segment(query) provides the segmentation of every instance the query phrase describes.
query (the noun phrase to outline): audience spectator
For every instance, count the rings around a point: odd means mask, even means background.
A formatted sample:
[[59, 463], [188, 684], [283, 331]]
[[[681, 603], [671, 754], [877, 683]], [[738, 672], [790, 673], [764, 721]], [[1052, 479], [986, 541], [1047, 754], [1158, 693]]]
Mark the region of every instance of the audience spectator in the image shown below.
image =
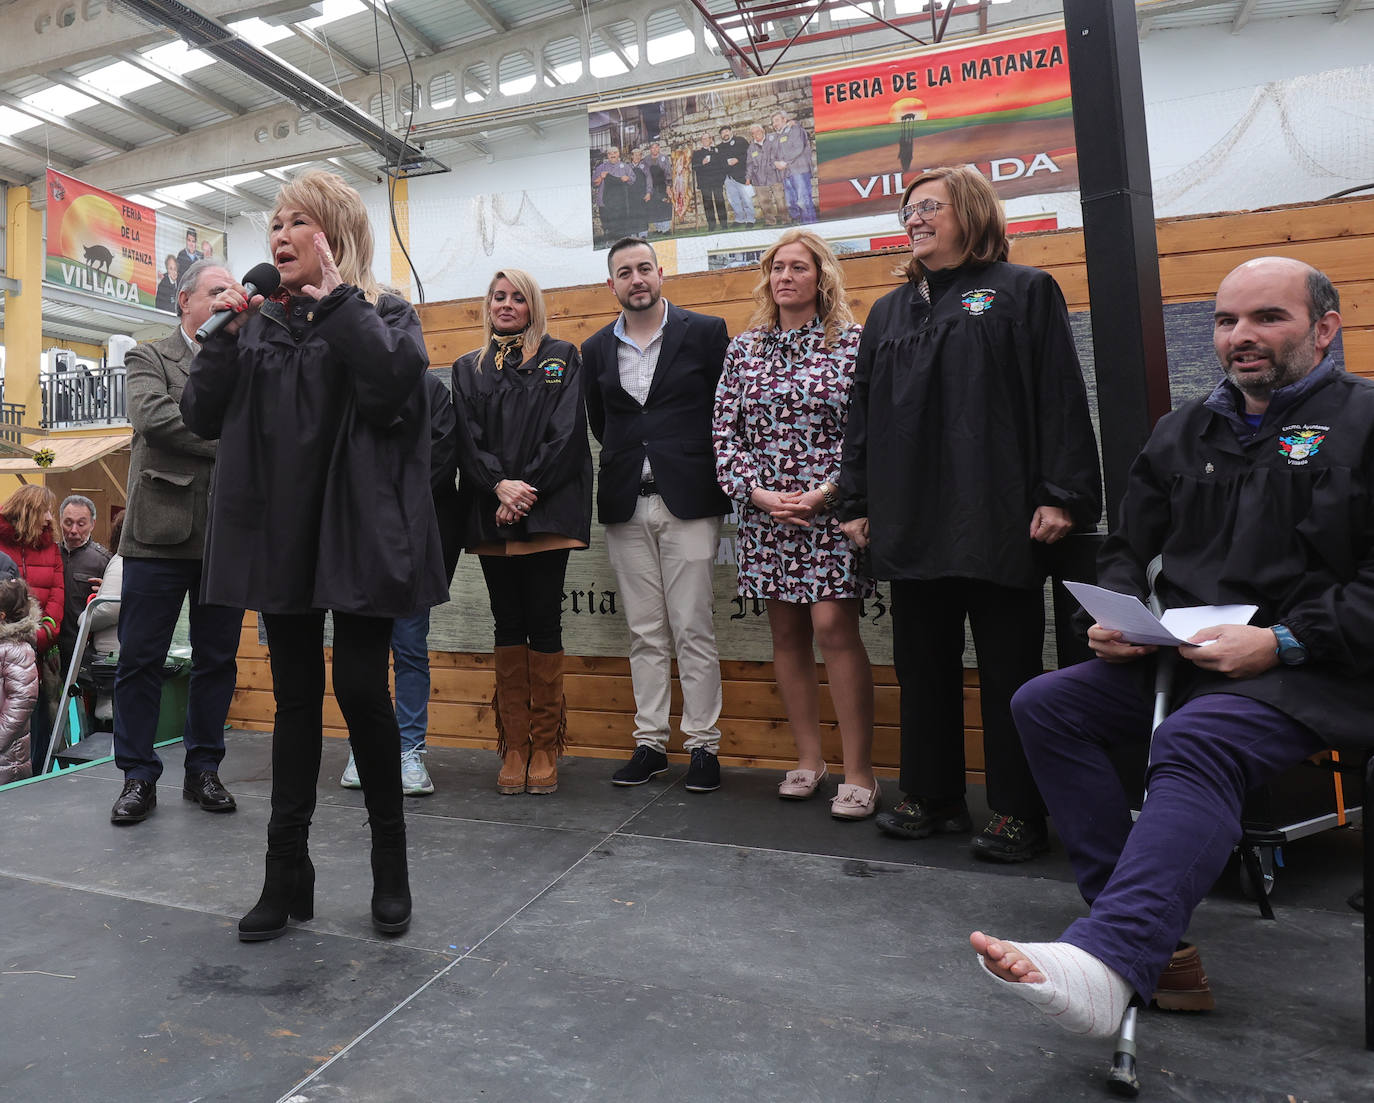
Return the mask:
[[965, 617], [970, 620], [978, 657], [987, 797], [993, 816], [971, 845], [977, 857], [1013, 863], [1033, 858], [1048, 847], [1044, 809], [1010, 717], [1011, 693], [1042, 671], [1044, 548], [1074, 529], [1092, 529], [1100, 512], [1100, 480], [1096, 444], [1064, 299], [1053, 279], [1041, 270], [1009, 264], [1005, 217], [993, 188], [978, 171], [964, 167], [927, 170], [907, 186], [899, 216], [913, 247], [905, 283], [879, 300], [870, 311], [859, 354], [841, 475], [845, 530], [859, 545], [870, 545], [875, 575], [890, 580], [894, 663], [901, 688], [901, 802], [877, 818], [880, 829], [901, 839], [972, 831], [965, 795], [963, 665]]
[[73, 494], [64, 499], [59, 510], [62, 539], [60, 547], [64, 565], [65, 602], [63, 619], [58, 641], [62, 674], [71, 668], [80, 615], [98, 587], [112, 553], [93, 538], [94, 524], [98, 518], [95, 503], [85, 496]]
[[0, 785], [30, 777], [33, 773], [31, 745], [37, 732], [31, 734], [29, 728], [30, 717], [39, 692], [39, 680], [32, 640], [39, 627], [40, 611], [22, 578], [12, 577], [0, 582]]
[[[395, 686], [395, 713], [400, 733], [402, 792], [408, 796], [423, 796], [434, 792], [434, 786], [424, 761], [431, 685], [428, 640], [431, 611], [427, 608], [408, 617], [397, 619], [393, 627], [391, 647]], [[438, 371], [427, 371], [425, 383], [429, 391], [431, 426], [431, 491], [438, 524], [446, 579], [450, 586], [461, 550], [457, 493], [456, 418], [452, 394]], [[339, 783], [343, 788], [361, 789], [361, 783], [352, 751]]]
[[881, 794], [871, 763], [874, 700], [871, 667], [859, 630], [859, 600], [875, 592], [873, 583], [833, 512], [860, 326], [853, 321], [846, 299], [841, 270], [827, 242], [809, 230], [791, 229], [763, 254], [750, 328], [730, 342], [716, 395], [713, 431], [718, 481], [740, 508], [737, 536], [739, 594], [766, 601], [773, 642], [774, 673], [797, 747], [798, 767], [788, 773], [777, 791], [784, 800], [813, 797], [827, 775], [820, 730], [818, 678], [812, 643], [820, 645], [840, 729], [846, 777], [830, 807], [836, 818], [861, 819], [875, 814]]
[[496, 685], [495, 708], [502, 764], [496, 783], [500, 794], [551, 793], [557, 790], [557, 759], [566, 737], [561, 620], [564, 581], [570, 550], [586, 548], [590, 537], [592, 469], [582, 391], [582, 364], [577, 346], [548, 336], [543, 295], [530, 274], [508, 267], [495, 273], [485, 298], [483, 347], [459, 358], [452, 368], [453, 389], [458, 415], [458, 454], [465, 548], [479, 555], [494, 618]]
[[[121, 605], [123, 558], [117, 551], [109, 561], [94, 600], [88, 607], [91, 624], [91, 644], [87, 653], [93, 657], [92, 661], [116, 659], [120, 648], [118, 623]], [[94, 719], [109, 722], [113, 717], [113, 678], [106, 689], [103, 682], [97, 687], [93, 709]], [[110, 535], [111, 547], [118, 548], [127, 510], [121, 513], [112, 525]]]
[[[54, 532], [54, 514], [57, 508], [56, 497], [42, 485], [30, 484], [18, 488], [0, 507], [0, 550], [13, 560], [40, 610], [40, 619], [33, 643], [38, 660], [40, 679], [46, 674], [48, 684], [60, 690], [59, 659], [57, 644], [64, 613], [65, 595], [64, 569]], [[34, 774], [41, 772], [53, 723], [53, 702], [40, 690], [30, 724], [35, 737], [29, 743]]]
[[[123, 569], [124, 557], [116, 551], [108, 563], [95, 597], [101, 599], [100, 603], [90, 608], [91, 628], [91, 648], [97, 657], [106, 658], [117, 654], [119, 650], [118, 623], [121, 604]], [[118, 549], [127, 509], [113, 523], [110, 534], [111, 546]], [[103, 714], [97, 709], [96, 716], [107, 720], [111, 714], [107, 712]]]

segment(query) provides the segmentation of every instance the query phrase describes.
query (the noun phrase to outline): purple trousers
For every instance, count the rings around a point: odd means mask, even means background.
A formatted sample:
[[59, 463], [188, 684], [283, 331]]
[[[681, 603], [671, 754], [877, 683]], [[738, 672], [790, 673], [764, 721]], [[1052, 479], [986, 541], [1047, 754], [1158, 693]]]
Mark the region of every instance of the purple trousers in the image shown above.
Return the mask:
[[[1059, 938], [1088, 952], [1121, 974], [1144, 1000], [1149, 999], [1196, 907], [1218, 878], [1241, 835], [1241, 812], [1245, 794], [1324, 746], [1310, 729], [1265, 703], [1227, 692], [1199, 696], [1176, 709], [1150, 737], [1153, 662], [1114, 664], [1093, 660], [1032, 679], [1015, 694], [1011, 708], [1034, 776], [1068, 854], [1090, 915], [1073, 922]], [[1130, 802], [1108, 755], [1109, 748], [1147, 741], [1150, 747], [1146, 799], [1133, 826]]]

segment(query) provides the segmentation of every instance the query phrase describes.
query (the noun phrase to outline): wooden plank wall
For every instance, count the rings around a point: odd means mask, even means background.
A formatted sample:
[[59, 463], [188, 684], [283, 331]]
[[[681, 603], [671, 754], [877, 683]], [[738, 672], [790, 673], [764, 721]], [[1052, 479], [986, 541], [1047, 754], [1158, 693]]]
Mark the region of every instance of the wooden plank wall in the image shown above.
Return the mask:
[[[1158, 225], [1161, 278], [1167, 303], [1211, 300], [1222, 276], [1244, 260], [1267, 253], [1297, 257], [1324, 269], [1342, 292], [1346, 362], [1351, 371], [1374, 376], [1374, 198], [1162, 221]], [[634, 709], [627, 659], [570, 656], [566, 681], [571, 754], [617, 758], [627, 753]], [[794, 762], [791, 740], [768, 662], [724, 662], [723, 762], [782, 767]], [[437, 746], [494, 747], [496, 738], [491, 706], [494, 684], [491, 655], [436, 652], [431, 655], [433, 677], [429, 742]], [[666, 294], [677, 305], [725, 317], [732, 335], [746, 327], [756, 275], [750, 270], [669, 277]], [[1012, 260], [1045, 268], [1055, 276], [1073, 311], [1088, 309], [1083, 243], [1080, 230], [1022, 236], [1015, 241]], [[258, 644], [255, 617], [247, 614], [239, 657], [239, 679], [229, 718], [237, 726], [269, 731], [272, 717], [271, 681], [265, 649]], [[618, 306], [604, 284], [547, 291], [550, 333], [578, 343], [615, 318]], [[480, 299], [429, 304], [420, 309], [432, 363], [443, 366], [480, 344]], [[862, 320], [872, 302], [896, 283], [891, 271], [901, 258], [888, 254], [844, 258], [846, 281], [855, 315]], [[892, 775], [898, 763], [898, 692], [891, 667], [877, 667], [875, 761], [884, 775]], [[971, 780], [981, 780], [981, 738], [976, 671], [965, 677], [966, 742]], [[831, 704], [822, 694], [827, 760], [838, 763], [841, 752]], [[342, 720], [331, 697], [326, 706], [326, 734], [344, 736]], [[674, 715], [681, 699], [674, 685]]]

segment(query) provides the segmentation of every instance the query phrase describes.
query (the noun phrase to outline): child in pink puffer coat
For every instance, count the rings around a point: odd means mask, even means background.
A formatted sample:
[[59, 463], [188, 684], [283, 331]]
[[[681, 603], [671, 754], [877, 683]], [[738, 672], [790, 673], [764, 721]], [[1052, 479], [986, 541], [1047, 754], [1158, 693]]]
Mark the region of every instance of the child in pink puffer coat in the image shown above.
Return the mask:
[[0, 581], [0, 784], [31, 777], [29, 721], [37, 695], [39, 683], [34, 647], [34, 640], [39, 627], [41, 611], [21, 578]]

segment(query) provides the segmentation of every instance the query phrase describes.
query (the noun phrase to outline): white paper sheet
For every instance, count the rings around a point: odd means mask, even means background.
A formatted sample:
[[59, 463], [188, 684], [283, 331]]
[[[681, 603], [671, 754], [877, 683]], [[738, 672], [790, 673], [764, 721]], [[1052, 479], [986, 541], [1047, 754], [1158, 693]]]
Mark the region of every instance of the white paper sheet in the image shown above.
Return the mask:
[[1156, 618], [1139, 598], [1084, 583], [1066, 582], [1065, 587], [1102, 627], [1120, 631], [1127, 642], [1140, 645], [1176, 646], [1187, 642], [1189, 638], [1202, 629], [1229, 624], [1246, 625], [1258, 609], [1257, 605], [1200, 606], [1166, 610], [1162, 618]]

